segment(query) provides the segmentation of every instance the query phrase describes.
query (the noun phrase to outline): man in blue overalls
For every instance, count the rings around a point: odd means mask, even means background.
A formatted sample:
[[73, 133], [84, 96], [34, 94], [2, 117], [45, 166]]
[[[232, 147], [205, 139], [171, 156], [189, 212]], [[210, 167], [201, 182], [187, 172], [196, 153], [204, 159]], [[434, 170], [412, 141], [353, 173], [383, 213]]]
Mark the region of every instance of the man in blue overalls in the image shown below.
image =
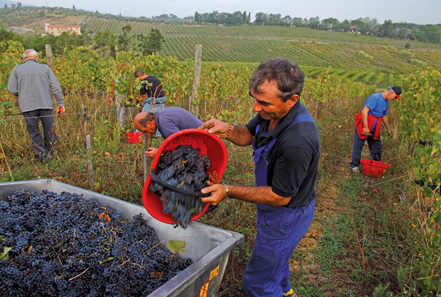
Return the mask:
[[243, 277], [243, 291], [245, 296], [271, 296], [278, 297], [295, 295], [289, 281], [290, 272], [289, 260], [294, 250], [307, 231], [313, 220], [314, 212], [315, 184], [317, 174], [320, 151], [320, 140], [317, 127], [305, 105], [299, 99], [304, 83], [304, 75], [297, 65], [285, 59], [275, 59], [262, 62], [254, 72], [250, 81], [250, 94], [254, 102], [253, 111], [259, 113], [246, 125], [234, 126], [214, 119], [207, 121], [200, 128], [224, 138], [239, 146], [252, 145], [254, 154], [256, 187], [250, 187], [216, 184], [202, 189], [202, 193], [211, 193], [210, 197], [202, 198], [202, 202], [217, 204], [227, 197], [257, 204], [257, 232], [252, 255]]

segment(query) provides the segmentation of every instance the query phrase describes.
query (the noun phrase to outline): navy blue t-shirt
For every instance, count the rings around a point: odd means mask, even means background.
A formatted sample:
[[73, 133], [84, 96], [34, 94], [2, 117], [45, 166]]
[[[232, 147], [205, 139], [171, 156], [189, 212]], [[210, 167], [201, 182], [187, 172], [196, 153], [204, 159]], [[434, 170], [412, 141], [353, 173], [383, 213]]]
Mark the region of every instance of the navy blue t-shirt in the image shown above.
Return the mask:
[[146, 98], [157, 98], [164, 97], [165, 95], [163, 91], [162, 83], [161, 82], [156, 76], [150, 75], [149, 75], [142, 81], [147, 82], [142, 84], [142, 86], [140, 90], [140, 94], [141, 96], [146, 95]]
[[306, 206], [315, 198], [315, 183], [317, 175], [320, 152], [320, 139], [317, 126], [314, 122], [300, 122], [286, 129], [294, 120], [298, 114], [309, 114], [308, 110], [302, 102], [298, 101], [285, 117], [283, 117], [273, 130], [268, 131], [268, 127], [269, 121], [262, 119], [259, 114], [255, 117], [246, 125], [252, 135], [255, 134], [256, 128], [259, 124], [262, 125], [256, 138], [257, 148], [267, 144], [276, 136], [278, 139], [268, 154], [267, 159], [268, 163], [267, 178], [267, 184], [271, 187], [273, 192], [283, 197], [293, 197], [286, 206], [292, 208]]

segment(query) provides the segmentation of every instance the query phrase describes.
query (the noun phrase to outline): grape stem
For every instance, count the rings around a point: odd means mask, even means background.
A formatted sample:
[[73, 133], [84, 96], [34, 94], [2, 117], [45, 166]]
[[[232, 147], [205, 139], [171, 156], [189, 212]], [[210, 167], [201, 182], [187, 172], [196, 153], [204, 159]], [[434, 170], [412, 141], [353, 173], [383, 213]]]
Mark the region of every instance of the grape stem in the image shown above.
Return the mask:
[[76, 278], [81, 276], [82, 275], [90, 269], [90, 268], [89, 266], [86, 270], [74, 277], [69, 279], [69, 281], [70, 281]]

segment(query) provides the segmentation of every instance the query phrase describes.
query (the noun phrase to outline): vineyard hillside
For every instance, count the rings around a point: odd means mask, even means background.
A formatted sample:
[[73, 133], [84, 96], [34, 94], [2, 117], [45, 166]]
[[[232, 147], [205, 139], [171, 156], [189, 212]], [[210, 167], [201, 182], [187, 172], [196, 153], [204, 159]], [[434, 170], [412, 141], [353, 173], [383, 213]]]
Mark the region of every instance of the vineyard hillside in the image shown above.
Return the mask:
[[[0, 9], [2, 20], [10, 26], [21, 26], [38, 32], [43, 30], [44, 22], [55, 24], [80, 24], [84, 34], [92, 35], [108, 30], [120, 35], [124, 26], [130, 25], [130, 34], [147, 34], [153, 29], [158, 29], [166, 39], [157, 55], [165, 57], [173, 56], [180, 60], [193, 59], [196, 44], [203, 44], [202, 61], [207, 62], [237, 62], [258, 63], [263, 60], [276, 57], [285, 57], [297, 62], [304, 67], [332, 68], [348, 78], [358, 78], [367, 83], [378, 81], [377, 77], [386, 74], [407, 73], [428, 67], [441, 68], [441, 45], [437, 44], [385, 38], [348, 33], [302, 28], [274, 26], [231, 26], [197, 25], [186, 22], [167, 23], [144, 18], [126, 18], [93, 12], [60, 8], [36, 8], [26, 7], [19, 10]], [[406, 43], [411, 47], [406, 49]]]

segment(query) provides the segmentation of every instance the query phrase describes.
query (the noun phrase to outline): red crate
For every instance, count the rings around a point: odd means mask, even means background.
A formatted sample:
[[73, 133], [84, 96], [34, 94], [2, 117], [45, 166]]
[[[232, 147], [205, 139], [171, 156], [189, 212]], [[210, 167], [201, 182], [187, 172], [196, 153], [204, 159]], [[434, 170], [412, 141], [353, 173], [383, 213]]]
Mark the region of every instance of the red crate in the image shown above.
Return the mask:
[[127, 138], [128, 138], [129, 144], [133, 144], [138, 143], [141, 141], [141, 135], [143, 135], [143, 133], [137, 132], [126, 132]]
[[391, 165], [389, 164], [378, 161], [365, 159], [361, 159], [363, 160], [360, 160], [363, 174], [370, 176], [376, 177], [380, 177], [383, 176], [387, 172]]

